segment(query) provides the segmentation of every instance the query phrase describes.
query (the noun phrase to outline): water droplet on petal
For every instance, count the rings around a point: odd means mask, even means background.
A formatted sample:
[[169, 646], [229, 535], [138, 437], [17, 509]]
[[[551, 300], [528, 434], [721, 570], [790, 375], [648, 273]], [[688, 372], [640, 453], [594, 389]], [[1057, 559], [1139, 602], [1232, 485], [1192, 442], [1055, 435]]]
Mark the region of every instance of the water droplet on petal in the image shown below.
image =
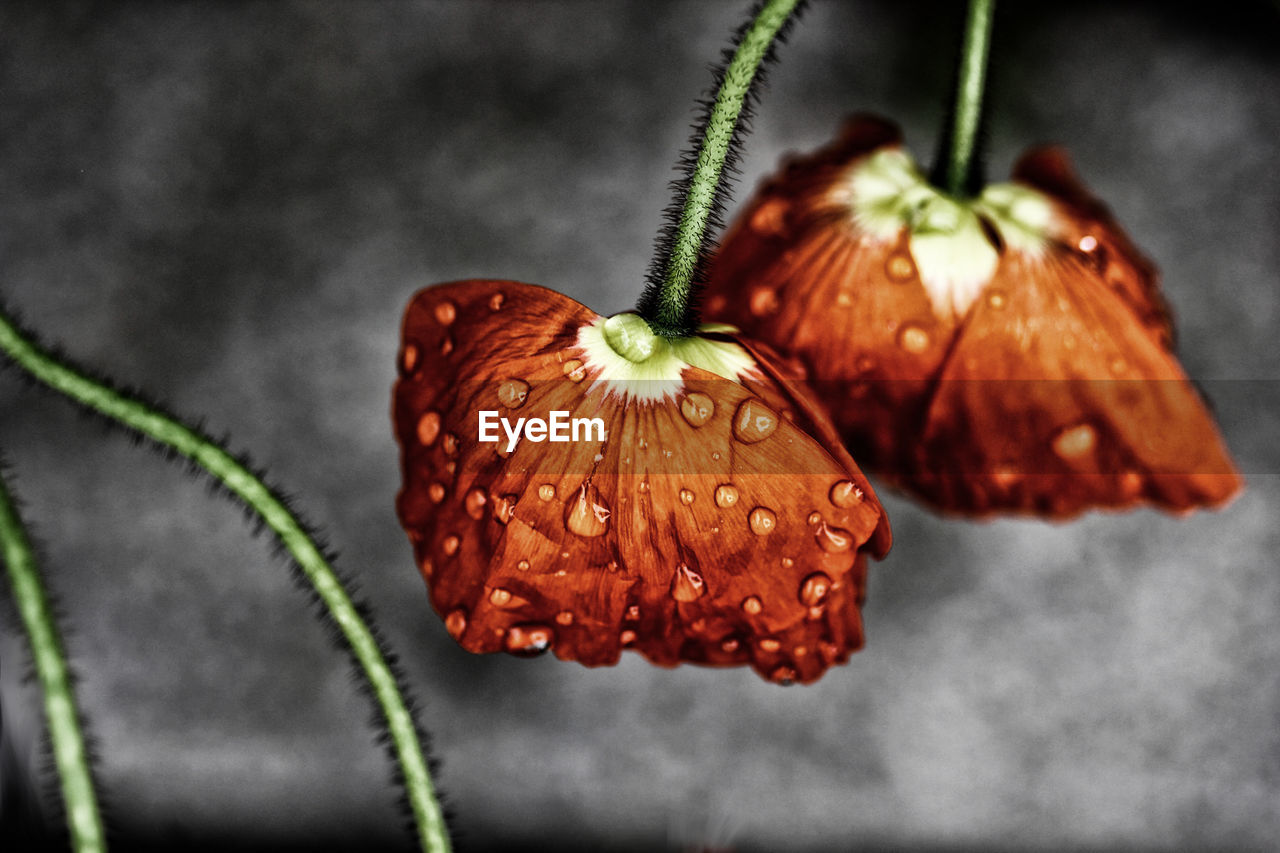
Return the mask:
[[714, 499], [717, 506], [721, 508], [729, 508], [737, 504], [740, 496], [738, 488], [731, 484], [721, 484], [716, 489], [714, 495]]
[[697, 572], [683, 564], [678, 567], [670, 589], [671, 596], [678, 602], [690, 602], [696, 600], [706, 593], [705, 579]]
[[763, 607], [761, 599], [757, 596], [748, 596], [741, 604], [743, 611], [750, 615], [757, 615], [762, 611]]
[[571, 381], [575, 383], [582, 382], [586, 375], [586, 369], [583, 363], [577, 359], [572, 359], [562, 364], [562, 370], [565, 376]]
[[777, 311], [779, 306], [779, 300], [775, 290], [767, 287], [757, 287], [751, 293], [749, 300], [749, 309], [753, 315], [758, 316], [771, 315]]
[[641, 612], [639, 606], [634, 604], [628, 606], [625, 615], [625, 619], [629, 621], [636, 621], [640, 619]]
[[521, 559], [517, 564], [517, 569], [520, 571], [528, 571], [530, 568], [530, 562], [525, 559]]
[[778, 422], [777, 415], [759, 399], [750, 398], [742, 402], [737, 408], [732, 427], [735, 437], [740, 441], [747, 444], [759, 442], [769, 437], [776, 429]]
[[714, 402], [710, 396], [700, 392], [692, 392], [684, 397], [680, 405], [681, 412], [685, 420], [693, 427], [701, 427], [709, 421], [714, 413]]
[[632, 630], [623, 630], [619, 636], [620, 644], [625, 647], [634, 643], [637, 637], [636, 632]]
[[459, 639], [466, 629], [468, 621], [466, 611], [460, 607], [451, 611], [445, 618], [444, 623], [447, 631], [455, 640]]
[[651, 487], [649, 482], [646, 478], [646, 480], [642, 480], [638, 486], [638, 491], [643, 494], [649, 493]]
[[909, 255], [903, 252], [893, 252], [886, 260], [885, 270], [888, 277], [893, 281], [900, 283], [911, 281], [915, 276], [915, 266]]
[[555, 497], [556, 491], [554, 485], [549, 483], [545, 483], [539, 486], [537, 494], [542, 501], [550, 501]]
[[1088, 253], [1093, 251], [1098, 247], [1097, 239], [1091, 235], [1085, 235], [1080, 240], [1078, 244], [1080, 251]]
[[411, 343], [407, 343], [404, 347], [402, 352], [401, 361], [402, 372], [406, 374], [412, 373], [418, 362], [419, 356], [419, 351], [417, 346]]
[[1000, 488], [1007, 488], [1013, 485], [1020, 478], [1017, 470], [1014, 466], [1005, 464], [999, 464], [993, 467], [991, 474], [992, 481]]
[[449, 325], [456, 319], [456, 307], [452, 302], [446, 301], [442, 301], [435, 306], [434, 313], [436, 318], [439, 323], [443, 325]]
[[790, 568], [794, 565], [794, 560], [789, 557], [783, 557], [780, 562], [781, 566], [785, 569]]
[[1088, 424], [1082, 424], [1060, 430], [1052, 442], [1053, 451], [1059, 456], [1065, 459], [1075, 459], [1085, 455], [1092, 451], [1096, 442], [1096, 434], [1092, 426]]
[[834, 484], [829, 491], [829, 499], [833, 505], [842, 508], [850, 508], [862, 502], [864, 498], [864, 492], [850, 480], [841, 480]]
[[458, 448], [458, 437], [451, 433], [446, 433], [442, 442], [442, 448], [446, 455], [451, 456], [456, 455]]
[[442, 342], [440, 351], [443, 356], [447, 356], [454, 350], [454, 344], [451, 338], [447, 337]]
[[820, 548], [825, 552], [834, 554], [848, 551], [854, 545], [854, 538], [850, 532], [841, 528], [829, 526], [823, 521], [819, 526], [815, 538]]
[[1121, 474], [1120, 481], [1120, 488], [1125, 495], [1134, 496], [1141, 492], [1143, 485], [1143, 477], [1139, 472], [1132, 470], [1126, 470]]
[[499, 523], [504, 525], [508, 524], [514, 514], [515, 507], [518, 501], [518, 495], [502, 495], [493, 502], [493, 516]]
[[811, 512], [807, 519], [807, 523], [811, 525], [816, 524], [822, 520], [821, 514], [816, 511]]
[[898, 334], [897, 339], [900, 346], [909, 353], [918, 355], [926, 351], [930, 345], [930, 338], [927, 332], [919, 326], [909, 323], [903, 325]]
[[442, 550], [446, 556], [452, 556], [458, 551], [460, 544], [460, 538], [456, 535], [449, 535], [441, 543]]
[[567, 626], [572, 624], [574, 620], [574, 615], [570, 610], [565, 610], [559, 612], [555, 617], [555, 621], [562, 626]]
[[692, 504], [695, 499], [695, 493], [691, 490], [686, 488], [682, 488], [679, 493], [679, 498], [682, 504], [687, 506]]
[[489, 600], [492, 605], [499, 607], [505, 606], [511, 602], [512, 598], [512, 593], [504, 588], [495, 588], [490, 592]]
[[440, 483], [432, 483], [428, 488], [428, 495], [431, 501], [438, 504], [443, 501], [446, 495], [446, 487]]
[[762, 638], [757, 644], [760, 649], [767, 653], [774, 653], [780, 650], [781, 642], [774, 638]]
[[738, 650], [740, 644], [738, 640], [734, 638], [728, 638], [721, 642], [720, 647], [725, 653], [732, 653]]
[[991, 289], [988, 293], [987, 298], [987, 302], [990, 307], [996, 310], [1001, 310], [1007, 305], [1007, 297], [1003, 291], [998, 289]]
[[535, 623], [523, 623], [511, 627], [507, 632], [505, 640], [505, 647], [508, 652], [520, 656], [535, 656], [543, 653], [550, 649], [554, 642], [554, 631], [548, 626]]
[[499, 386], [497, 394], [500, 403], [507, 408], [514, 409], [521, 407], [525, 402], [530, 389], [529, 384], [519, 379], [508, 379]]
[[831, 578], [823, 572], [816, 572], [806, 577], [802, 583], [798, 593], [800, 602], [809, 607], [814, 607], [823, 602], [830, 591], [832, 584]]
[[795, 683], [796, 673], [793, 668], [784, 665], [778, 667], [773, 670], [769, 677], [771, 681], [781, 686], [787, 687], [791, 686]]
[[578, 491], [576, 500], [570, 503], [566, 511], [565, 525], [570, 532], [583, 537], [594, 537], [602, 535], [607, 531], [611, 510], [599, 494], [597, 489], [589, 484], [583, 484]]
[[752, 214], [749, 220], [749, 224], [752, 230], [766, 236], [781, 234], [785, 229], [785, 223], [786, 215], [789, 204], [785, 198], [773, 197], [761, 204]]
[[491, 311], [499, 311], [505, 300], [504, 294], [500, 292], [493, 294], [490, 298], [488, 304]]
[[818, 606], [813, 606], [808, 608], [807, 615], [807, 619], [814, 621], [820, 620], [824, 615], [826, 606], [820, 605]]
[[487, 494], [483, 488], [476, 487], [468, 491], [464, 500], [464, 504], [466, 511], [473, 519], [480, 520], [484, 515], [484, 508], [488, 499]]
[[422, 446], [429, 446], [434, 443], [439, 433], [441, 425], [441, 418], [438, 412], [430, 411], [422, 415], [417, 424], [417, 436]]
[[767, 507], [757, 506], [750, 513], [748, 519], [750, 530], [759, 535], [765, 535], [771, 533], [776, 526], [777, 520], [775, 512]]
[[1113, 374], [1120, 375], [1126, 372], [1128, 368], [1128, 363], [1122, 358], [1118, 357], [1110, 361], [1109, 368]]
[[420, 564], [420, 571], [424, 578], [429, 579], [433, 576], [434, 570], [434, 564], [432, 560], [428, 558], [423, 558]]

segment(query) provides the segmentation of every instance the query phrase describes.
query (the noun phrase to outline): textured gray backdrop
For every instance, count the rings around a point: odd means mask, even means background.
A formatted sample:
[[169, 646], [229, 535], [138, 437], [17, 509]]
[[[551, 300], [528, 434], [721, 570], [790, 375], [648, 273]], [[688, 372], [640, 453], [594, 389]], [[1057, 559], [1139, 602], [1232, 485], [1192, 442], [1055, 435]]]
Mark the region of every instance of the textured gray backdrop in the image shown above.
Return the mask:
[[[1267, 848], [1280, 833], [1280, 502], [1278, 292], [1280, 213], [1280, 16], [1274, 4], [1008, 4], [997, 32], [990, 166], [998, 178], [1027, 143], [1059, 140], [1164, 273], [1186, 367], [1211, 394], [1250, 488], [1229, 510], [1176, 520], [1151, 512], [1090, 516], [1071, 524], [949, 522], [888, 496], [898, 544], [871, 576], [867, 649], [813, 687], [778, 689], [745, 670], [657, 669], [632, 656], [614, 669], [464, 654], [431, 611], [392, 507], [399, 474], [388, 414], [400, 309], [418, 286], [463, 277], [511, 277], [555, 287], [606, 313], [628, 308], [638, 291], [674, 161], [715, 59], [744, 2], [316, 2], [265, 3], [6, 3], [0, 7], [0, 296], [71, 355], [231, 435], [326, 530], [401, 660], [443, 764], [438, 776], [467, 846], [659, 849], [710, 843], [745, 850], [833, 850], [882, 846], [1129, 849]], [[372, 710], [270, 545], [202, 484], [8, 373], [0, 374], [0, 444], [45, 547], [44, 569], [64, 611], [113, 826], [135, 843], [404, 844], [388, 763], [368, 724]], [[961, 4], [817, 1], [783, 50], [747, 148], [739, 200], [785, 151], [823, 144], [850, 110], [875, 110], [901, 121], [916, 152], [931, 159]], [[26, 656], [10, 621], [1, 641], [7, 826], [46, 820], [34, 689], [20, 681]]]

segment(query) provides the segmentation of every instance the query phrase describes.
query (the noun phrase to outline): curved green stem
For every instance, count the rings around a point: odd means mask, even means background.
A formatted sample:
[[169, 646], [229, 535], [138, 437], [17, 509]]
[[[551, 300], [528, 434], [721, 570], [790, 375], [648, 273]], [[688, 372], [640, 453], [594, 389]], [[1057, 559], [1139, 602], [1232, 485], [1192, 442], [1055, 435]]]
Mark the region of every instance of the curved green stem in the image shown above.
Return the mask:
[[654, 331], [665, 336], [680, 336], [689, 332], [688, 307], [708, 225], [715, 206], [716, 194], [742, 109], [758, 70], [777, 34], [797, 6], [798, 0], [768, 0], [762, 6], [733, 55], [709, 115], [694, 170], [692, 174], [663, 274], [656, 311], [648, 319]]
[[395, 677], [376, 640], [321, 551], [286, 505], [250, 470], [206, 435], [60, 363], [23, 334], [9, 317], [0, 310], [0, 350], [43, 384], [175, 451], [208, 471], [248, 505], [276, 534], [306, 576], [349, 645], [385, 717], [399, 763], [423, 851], [441, 853], [450, 849], [448, 835], [413, 720]]
[[948, 149], [945, 154], [947, 164], [942, 188], [953, 197], [962, 197], [968, 189], [981, 119], [982, 106], [994, 13], [995, 0], [969, 0], [965, 27]]
[[72, 847], [78, 853], [103, 852], [106, 848], [103, 826], [90, 774], [89, 761], [71, 687], [69, 671], [51, 608], [40, 578], [32, 548], [14, 502], [0, 473], [0, 545], [20, 617], [29, 638], [35, 670], [42, 690], [45, 716], [62, 795], [67, 825]]

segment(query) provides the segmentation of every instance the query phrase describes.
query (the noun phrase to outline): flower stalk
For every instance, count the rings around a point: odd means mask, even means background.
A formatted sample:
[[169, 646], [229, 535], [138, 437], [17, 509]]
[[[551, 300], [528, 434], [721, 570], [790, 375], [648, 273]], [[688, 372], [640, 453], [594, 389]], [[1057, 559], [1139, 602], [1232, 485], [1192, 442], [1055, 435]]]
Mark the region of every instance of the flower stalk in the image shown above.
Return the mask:
[[970, 0], [968, 5], [950, 128], [944, 155], [945, 170], [941, 188], [954, 198], [962, 198], [972, 193], [974, 176], [974, 163], [982, 114], [982, 108], [994, 15], [995, 0]]

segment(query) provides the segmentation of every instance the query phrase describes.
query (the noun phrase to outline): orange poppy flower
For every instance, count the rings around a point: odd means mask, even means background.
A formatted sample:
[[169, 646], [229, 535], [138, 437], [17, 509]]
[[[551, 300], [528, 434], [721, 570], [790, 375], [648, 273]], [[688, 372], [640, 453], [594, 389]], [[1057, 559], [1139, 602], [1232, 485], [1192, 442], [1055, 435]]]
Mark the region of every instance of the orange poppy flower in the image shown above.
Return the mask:
[[870, 469], [943, 510], [980, 515], [1011, 510], [1064, 518], [1091, 507], [1127, 507], [1146, 501], [1173, 512], [1221, 504], [1237, 492], [1242, 482], [1203, 401], [1180, 367], [1172, 348], [1173, 328], [1152, 264], [1139, 253], [1102, 204], [1081, 185], [1062, 151], [1045, 147], [1024, 155], [1010, 183], [987, 186], [976, 199], [954, 200], [928, 185], [903, 149], [896, 126], [861, 116], [849, 122], [838, 142], [810, 156], [792, 160], [760, 190], [726, 237], [710, 273], [706, 315], [725, 320], [801, 359], [855, 456]]
[[656, 663], [749, 664], [774, 682], [812, 681], [861, 646], [866, 551], [881, 557], [890, 545], [889, 526], [875, 494], [794, 372], [767, 350], [710, 328], [694, 338], [670, 341], [655, 336], [636, 314], [601, 317], [566, 296], [532, 285], [503, 281], [468, 281], [430, 287], [416, 294], [406, 313], [392, 416], [402, 455], [403, 484], [396, 503], [435, 607], [450, 634], [469, 652], [555, 653], [591, 666], [614, 664], [623, 648], [635, 649]]

